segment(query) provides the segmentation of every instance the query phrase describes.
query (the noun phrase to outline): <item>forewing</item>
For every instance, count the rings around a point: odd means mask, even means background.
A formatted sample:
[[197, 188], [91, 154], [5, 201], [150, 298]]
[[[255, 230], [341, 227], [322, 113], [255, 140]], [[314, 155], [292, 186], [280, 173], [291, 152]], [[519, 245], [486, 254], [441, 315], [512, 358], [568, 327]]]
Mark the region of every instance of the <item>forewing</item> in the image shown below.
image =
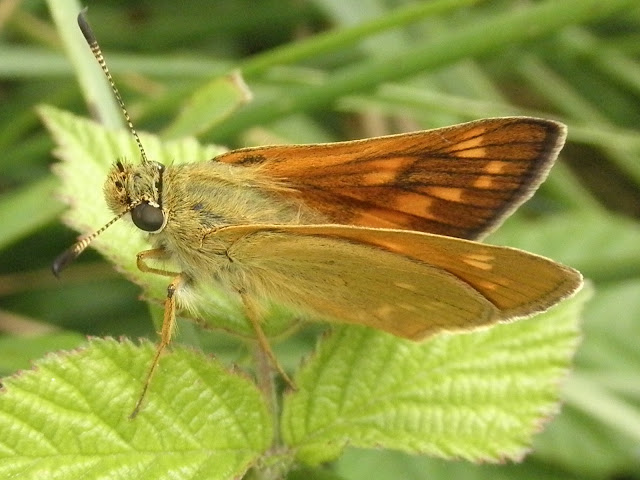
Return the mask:
[[260, 173], [291, 189], [289, 193], [324, 215], [328, 223], [412, 230], [476, 240], [499, 225], [512, 211], [529, 198], [545, 178], [564, 142], [567, 128], [557, 122], [527, 117], [512, 117], [481, 120], [440, 129], [347, 142], [311, 145], [271, 146], [237, 150], [218, 156], [217, 161], [238, 165], [259, 166]]
[[[322, 225], [318, 226], [245, 226], [223, 228], [212, 235], [216, 241], [228, 245], [226, 253], [231, 261], [230, 280], [236, 287], [244, 289], [257, 298], [285, 304], [304, 312], [333, 321], [366, 325], [406, 338], [419, 339], [441, 331], [468, 330], [544, 310], [577, 289], [581, 281], [579, 273], [546, 259], [520, 251], [438, 236], [406, 231]], [[209, 238], [202, 243], [205, 250], [214, 239]]]

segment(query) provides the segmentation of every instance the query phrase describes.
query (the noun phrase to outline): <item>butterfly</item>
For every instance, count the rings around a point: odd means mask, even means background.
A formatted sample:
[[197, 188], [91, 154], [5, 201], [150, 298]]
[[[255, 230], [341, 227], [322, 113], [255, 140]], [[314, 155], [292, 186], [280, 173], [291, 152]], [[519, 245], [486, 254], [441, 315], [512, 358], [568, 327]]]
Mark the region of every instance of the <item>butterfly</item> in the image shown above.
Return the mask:
[[[171, 342], [177, 309], [188, 302], [195, 285], [213, 283], [241, 299], [258, 341], [287, 380], [286, 373], [279, 366], [260, 324], [267, 306], [278, 303], [305, 317], [322, 318], [332, 322], [364, 325], [410, 340], [421, 340], [442, 331], [466, 331], [542, 312], [577, 291], [583, 283], [579, 272], [552, 260], [512, 248], [478, 242], [532, 195], [546, 177], [564, 143], [567, 128], [558, 122], [526, 116], [486, 119], [438, 129], [329, 144], [268, 146], [233, 150], [206, 162], [166, 166], [148, 159], [114, 84], [110, 81], [143, 157], [138, 165], [117, 160], [106, 178], [104, 196], [115, 217], [106, 226], [81, 240], [57, 258], [52, 267], [56, 275], [111, 224], [128, 214], [136, 227], [148, 233], [153, 249], [140, 252], [137, 259], [141, 271], [170, 277], [160, 342], [134, 414], [138, 411], [163, 349]], [[81, 29], [108, 78], [112, 79], [86, 19], [79, 17]], [[167, 271], [152, 265], [156, 260], [171, 260], [179, 270]]]

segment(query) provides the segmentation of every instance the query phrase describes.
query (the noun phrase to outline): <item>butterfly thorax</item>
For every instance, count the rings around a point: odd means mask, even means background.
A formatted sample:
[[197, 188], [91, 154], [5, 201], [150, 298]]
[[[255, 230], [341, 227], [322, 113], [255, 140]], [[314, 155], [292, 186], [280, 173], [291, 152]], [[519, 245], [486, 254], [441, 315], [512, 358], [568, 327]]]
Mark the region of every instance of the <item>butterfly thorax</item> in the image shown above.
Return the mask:
[[276, 183], [262, 179], [254, 169], [223, 164], [214, 161], [202, 163], [177, 165], [167, 168], [163, 175], [164, 183], [162, 198], [163, 208], [169, 217], [167, 224], [168, 230], [187, 228], [197, 231], [232, 225], [257, 224], [281, 224], [318, 223], [322, 219], [300, 202], [282, 195], [284, 188]]
[[203, 263], [217, 262], [216, 256], [224, 257], [225, 245], [212, 249], [212, 241], [208, 240], [208, 248], [203, 247], [202, 239], [211, 232], [224, 226], [259, 224], [280, 225], [322, 223], [325, 219], [298, 201], [282, 194], [286, 188], [261, 176], [256, 169], [211, 162], [165, 166], [155, 162], [149, 162], [136, 166], [120, 162], [116, 163], [108, 176], [104, 189], [106, 199], [110, 208], [117, 214], [130, 210], [132, 220], [137, 227], [152, 234], [150, 240], [154, 247], [164, 250], [180, 267], [187, 274], [210, 270], [203, 267]]

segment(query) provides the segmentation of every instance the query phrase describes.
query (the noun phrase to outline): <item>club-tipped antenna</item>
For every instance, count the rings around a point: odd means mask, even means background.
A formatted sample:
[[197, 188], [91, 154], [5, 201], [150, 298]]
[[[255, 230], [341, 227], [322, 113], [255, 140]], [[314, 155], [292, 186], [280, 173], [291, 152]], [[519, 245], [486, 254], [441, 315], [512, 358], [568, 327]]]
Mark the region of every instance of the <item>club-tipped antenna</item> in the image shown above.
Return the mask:
[[123, 216], [130, 211], [135, 205], [129, 207], [111, 220], [101, 228], [89, 235], [81, 239], [74, 244], [58, 256], [54, 261], [51, 268], [54, 275], [59, 279], [61, 271], [67, 267], [71, 263], [87, 248], [92, 241]]
[[85, 8], [78, 14], [77, 21], [80, 29], [93, 54], [105, 75], [111, 87], [115, 97], [123, 113], [129, 129], [134, 137], [140, 151], [143, 164], [148, 162], [142, 143], [134, 127], [123, 100], [114, 82], [106, 63], [100, 47], [94, 34], [85, 16], [87, 8]]

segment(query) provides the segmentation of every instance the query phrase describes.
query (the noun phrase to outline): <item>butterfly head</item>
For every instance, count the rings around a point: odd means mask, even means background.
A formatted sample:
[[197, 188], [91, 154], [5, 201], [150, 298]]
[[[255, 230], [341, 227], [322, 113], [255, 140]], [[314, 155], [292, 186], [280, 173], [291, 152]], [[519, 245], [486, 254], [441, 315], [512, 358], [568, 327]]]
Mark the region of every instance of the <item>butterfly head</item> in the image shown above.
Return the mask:
[[157, 233], [163, 230], [166, 224], [167, 216], [162, 207], [162, 191], [164, 166], [158, 162], [144, 161], [139, 165], [133, 165], [119, 160], [112, 168], [108, 175], [103, 188], [106, 202], [110, 209], [119, 217], [130, 211], [133, 223], [141, 230], [151, 233]]
[[57, 257], [52, 266], [52, 270], [55, 276], [59, 276], [62, 270], [77, 258], [89, 245], [98, 236], [114, 223], [126, 214], [130, 212], [133, 223], [142, 230], [151, 233], [159, 233], [165, 228], [167, 221], [167, 216], [161, 205], [164, 166], [158, 162], [144, 161], [139, 165], [135, 166], [118, 160], [112, 168], [108, 175], [104, 185], [104, 193], [107, 204], [116, 216], [102, 227], [93, 233], [81, 239]]

